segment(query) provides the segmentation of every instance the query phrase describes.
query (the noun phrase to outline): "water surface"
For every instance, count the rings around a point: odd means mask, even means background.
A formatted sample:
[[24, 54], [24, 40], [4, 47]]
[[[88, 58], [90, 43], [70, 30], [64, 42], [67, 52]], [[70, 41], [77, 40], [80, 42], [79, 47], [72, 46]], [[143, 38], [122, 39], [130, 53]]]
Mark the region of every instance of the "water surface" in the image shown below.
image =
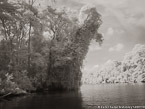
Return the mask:
[[34, 94], [21, 97], [14, 98], [9, 100], [10, 101], [2, 101], [0, 104], [0, 109], [97, 109], [99, 105], [100, 106], [145, 106], [145, 84], [101, 84], [99, 85], [83, 85], [81, 88], [80, 92], [76, 93], [76, 92], [53, 93], [41, 94]]

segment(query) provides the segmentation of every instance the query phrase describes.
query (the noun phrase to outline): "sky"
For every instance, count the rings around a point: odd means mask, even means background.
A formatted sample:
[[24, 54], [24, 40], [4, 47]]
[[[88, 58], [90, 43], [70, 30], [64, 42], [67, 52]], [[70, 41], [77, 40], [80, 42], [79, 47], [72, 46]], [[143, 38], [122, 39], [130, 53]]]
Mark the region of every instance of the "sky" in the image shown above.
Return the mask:
[[121, 61], [126, 53], [132, 50], [133, 47], [137, 44], [145, 44], [145, 0], [54, 0], [56, 1], [58, 6], [63, 6], [68, 7], [72, 9], [80, 9], [83, 5], [88, 4], [92, 4], [96, 6], [98, 12], [102, 15], [102, 19], [103, 23], [98, 31], [103, 34], [104, 38], [104, 41], [101, 47], [96, 42], [92, 41], [87, 55], [85, 60], [84, 61], [84, 67], [87, 71], [88, 70], [95, 67], [100, 65], [108, 61], [109, 60], [114, 60]]

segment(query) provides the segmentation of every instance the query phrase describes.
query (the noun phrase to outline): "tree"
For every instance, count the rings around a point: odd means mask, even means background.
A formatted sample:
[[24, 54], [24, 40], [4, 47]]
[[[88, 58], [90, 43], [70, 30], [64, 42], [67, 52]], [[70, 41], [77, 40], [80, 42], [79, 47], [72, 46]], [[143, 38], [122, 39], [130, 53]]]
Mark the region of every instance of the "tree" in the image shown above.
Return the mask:
[[[129, 73], [129, 75], [134, 75], [134, 76], [133, 78], [129, 78], [133, 80], [131, 81], [138, 82], [144, 81], [145, 67], [144, 63], [145, 61], [145, 45], [138, 44], [136, 45], [135, 46], [131, 52], [127, 53], [124, 57], [123, 64], [124, 64], [123, 69], [124, 67], [124, 71], [128, 71]], [[139, 80], [138, 78], [139, 76]]]
[[145, 45], [137, 44], [133, 49], [133, 50], [128, 53], [124, 56], [124, 58], [122, 62], [114, 61], [110, 60], [108, 61], [104, 64], [96, 69], [96, 71], [85, 74], [82, 79], [84, 83], [89, 83], [93, 84], [100, 83], [134, 83], [145, 82], [145, 64], [144, 66], [145, 58]]
[[[1, 70], [5, 72], [6, 73], [14, 75], [14, 83], [21, 87], [23, 83], [22, 82], [22, 81], [27, 79], [27, 82], [25, 83], [26, 87], [23, 89], [27, 89], [28, 84], [31, 84], [30, 81], [28, 83], [28, 79], [29, 79], [31, 79], [27, 77], [27, 73], [23, 73], [24, 75], [22, 76], [21, 73], [22, 72], [27, 69], [25, 65], [27, 65], [26, 62], [27, 52], [26, 54], [27, 48], [27, 25], [28, 23], [26, 17], [30, 16], [27, 14], [26, 16], [26, 9], [30, 6], [24, 2], [12, 3], [6, 0], [2, 0], [0, 3], [0, 21], [2, 28], [0, 28], [0, 32], [3, 37], [0, 43], [1, 53], [2, 51], [0, 60], [3, 65], [1, 65]], [[17, 75], [17, 72], [21, 74]], [[20, 79], [21, 76], [24, 79]], [[3, 58], [7, 60], [5, 60], [1, 59]], [[19, 78], [19, 81], [16, 80], [18, 80]], [[27, 72], [26, 70], [25, 72]], [[21, 84], [19, 84], [20, 82]]]
[[2, 46], [6, 49], [4, 50], [2, 50], [3, 55], [7, 56], [7, 60], [8, 60], [6, 64], [8, 65], [3, 65], [9, 67], [7, 68], [12, 68], [13, 66], [13, 70], [16, 66], [17, 63], [18, 65], [18, 56], [15, 54], [18, 54], [19, 43], [22, 38], [21, 39], [22, 30], [21, 26], [22, 28], [22, 26], [20, 22], [21, 22], [21, 20], [20, 13], [17, 11], [18, 7], [17, 5], [9, 3], [7, 0], [2, 0], [0, 6], [1, 4], [0, 8], [1, 12], [0, 13], [0, 20], [2, 28], [1, 29], [1, 34], [3, 37], [1, 45]]
[[99, 27], [101, 20], [99, 19], [100, 15], [97, 13], [95, 8], [93, 6], [89, 11], [91, 12], [88, 14], [89, 18], [88, 20], [87, 18], [85, 23], [84, 21], [84, 25], [79, 25], [78, 20], [72, 20], [66, 11], [67, 10], [59, 11], [49, 6], [48, 7], [45, 11], [44, 9], [41, 19], [43, 26], [43, 31], [48, 34], [49, 40], [47, 41], [48, 49], [48, 53], [45, 59], [46, 60], [48, 60], [47, 67], [48, 76], [47, 81], [48, 86], [55, 85], [62, 88], [72, 89], [76, 87], [77, 88], [79, 87], [81, 76], [81, 67], [84, 59], [87, 52], [88, 47], [91, 40], [96, 38], [96, 41], [101, 42], [102, 38], [101, 34], [98, 34], [97, 30]]
[[[86, 16], [82, 23], [77, 17], [77, 13], [74, 18], [68, 11], [64, 10], [58, 10], [49, 6], [44, 11], [40, 12], [34, 5], [35, 1], [33, 0], [29, 0], [29, 2], [25, 1], [16, 1], [12, 3], [6, 0], [2, 0], [0, 3], [0, 23], [1, 27], [0, 28], [0, 32], [3, 37], [0, 43], [0, 48], [2, 52], [0, 54], [4, 59], [0, 58], [0, 63], [4, 63], [4, 65], [1, 64], [0, 66], [4, 72], [8, 72], [8, 74], [12, 74], [14, 78], [12, 81], [20, 88], [24, 90], [33, 89], [33, 85], [36, 89], [45, 88], [55, 88], [71, 90], [72, 89], [78, 89], [80, 85], [80, 82], [82, 74], [81, 69], [83, 61], [88, 51], [88, 47], [91, 41], [91, 40], [95, 40], [101, 44], [102, 40], [102, 35], [98, 33], [98, 29], [102, 22], [100, 16], [95, 7], [88, 7], [86, 6], [81, 9], [80, 14]], [[48, 34], [47, 39], [43, 36], [46, 32]], [[27, 81], [25, 85], [23, 80]]]

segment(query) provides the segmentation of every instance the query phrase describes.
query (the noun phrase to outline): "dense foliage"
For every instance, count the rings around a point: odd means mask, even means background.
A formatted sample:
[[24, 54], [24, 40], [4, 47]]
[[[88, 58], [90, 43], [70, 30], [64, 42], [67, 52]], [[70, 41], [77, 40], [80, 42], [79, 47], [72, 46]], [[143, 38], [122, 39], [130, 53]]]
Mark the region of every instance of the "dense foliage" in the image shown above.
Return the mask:
[[81, 67], [84, 59], [87, 53], [90, 42], [93, 39], [100, 43], [102, 42], [102, 35], [98, 33], [98, 29], [101, 24], [100, 14], [97, 12], [95, 7], [89, 6], [85, 6], [77, 13], [72, 16], [68, 11], [64, 10], [55, 9], [50, 6], [45, 9], [40, 11], [38, 7], [34, 3], [38, 1], [29, 0], [28, 2], [22, 0], [18, 1], [4, 0], [0, 0], [0, 92], [10, 92], [12, 91], [17, 92], [18, 90], [22, 92], [49, 88], [47, 89], [55, 88], [71, 90], [72, 89], [78, 89], [80, 85], [81, 75]]
[[123, 60], [122, 62], [114, 61], [111, 60], [107, 62], [103, 65], [95, 69], [95, 71], [86, 73], [84, 74], [82, 79], [83, 83], [91, 84], [104, 83], [136, 83], [145, 82], [145, 45], [136, 44], [133, 50], [125, 55]]

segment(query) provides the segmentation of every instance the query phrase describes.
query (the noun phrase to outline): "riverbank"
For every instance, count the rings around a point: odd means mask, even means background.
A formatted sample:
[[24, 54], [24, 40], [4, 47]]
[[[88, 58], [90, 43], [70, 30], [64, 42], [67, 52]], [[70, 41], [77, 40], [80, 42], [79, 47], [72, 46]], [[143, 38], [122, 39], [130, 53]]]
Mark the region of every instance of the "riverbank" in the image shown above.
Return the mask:
[[129, 82], [125, 81], [127, 82], [104, 82], [100, 83], [90, 82], [84, 82], [83, 85], [95, 85], [100, 84], [98, 85], [103, 84], [145, 84], [145, 81], [139, 82]]
[[28, 94], [29, 93], [21, 89], [18, 88], [15, 90], [15, 92], [10, 91], [12, 92], [7, 92], [1, 91], [0, 96], [0, 100], [6, 99], [9, 98], [18, 97], [19, 96], [23, 96]]
[[42, 89], [32, 90], [26, 91], [18, 88], [17, 87], [15, 91], [3, 92], [5, 91], [0, 91], [0, 101], [1, 101], [13, 98], [18, 97], [30, 95], [37, 94], [42, 94], [57, 93], [62, 93], [75, 92], [79, 92], [79, 88], [78, 90], [73, 89], [75, 90], [68, 90], [61, 88], [55, 88], [57, 89], [52, 88], [50, 89], [46, 88]]

